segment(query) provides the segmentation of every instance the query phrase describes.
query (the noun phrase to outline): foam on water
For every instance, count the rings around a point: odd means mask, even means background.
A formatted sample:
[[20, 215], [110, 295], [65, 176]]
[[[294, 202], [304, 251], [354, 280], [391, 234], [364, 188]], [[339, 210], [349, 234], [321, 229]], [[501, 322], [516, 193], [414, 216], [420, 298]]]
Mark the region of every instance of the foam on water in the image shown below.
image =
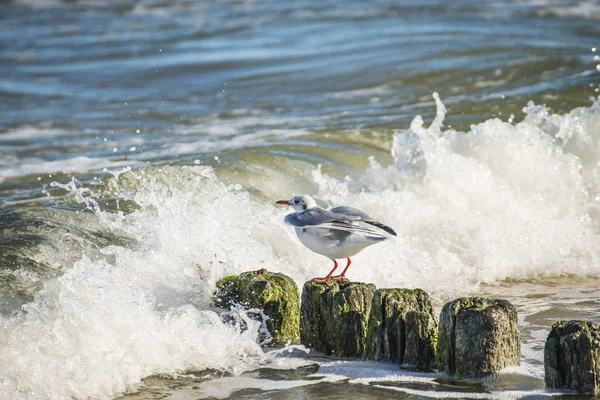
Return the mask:
[[[89, 258], [84, 255], [60, 277], [46, 282], [33, 303], [24, 306], [24, 312], [2, 320], [0, 338], [0, 359], [14, 361], [0, 363], [0, 394], [7, 398], [110, 397], [137, 386], [145, 375], [189, 369], [217, 368], [237, 373], [265, 362], [267, 357], [256, 343], [259, 326], [251, 323], [247, 331], [223, 323], [210, 308], [210, 299], [216, 280], [226, 275], [263, 267], [288, 274], [299, 284], [330, 269], [330, 261], [305, 249], [282, 219], [288, 210], [249, 193], [261, 187], [225, 186], [209, 167], [148, 167], [118, 175], [106, 183], [107, 189], [138, 204], [141, 209], [129, 214], [103, 212], [89, 190], [74, 183], [62, 186], [92, 210], [99, 224], [138, 244], [126, 247], [113, 245], [101, 249], [102, 257]], [[600, 105], [578, 109], [564, 115], [554, 115], [546, 108], [529, 104], [524, 121], [514, 125], [495, 118], [473, 126], [468, 134], [444, 129], [445, 107], [436, 95], [437, 116], [427, 129], [417, 116], [408, 131], [396, 133], [393, 152], [396, 163], [385, 168], [374, 160], [361, 176], [339, 180], [314, 169], [312, 178], [319, 189], [317, 197], [334, 205], [345, 204], [360, 208], [394, 228], [399, 237], [371, 247], [355, 257], [349, 279], [373, 282], [379, 287], [422, 287], [438, 298], [477, 292], [481, 282], [494, 283], [507, 278], [526, 279], [548, 274], [599, 275], [597, 213], [600, 189]], [[289, 198], [296, 191], [291, 183], [281, 183], [281, 198]]]
[[396, 134], [394, 147], [395, 165], [385, 168], [374, 161], [362, 176], [340, 182], [325, 175], [318, 169], [313, 176], [319, 187], [319, 196], [332, 204], [350, 204], [363, 209], [396, 229], [399, 238], [368, 249], [357, 257], [357, 267], [351, 270], [350, 278], [374, 282], [379, 286], [421, 287], [443, 297], [477, 290], [478, 283], [491, 283], [508, 278], [523, 279], [556, 274], [598, 275], [600, 271], [598, 240], [598, 210], [600, 187], [599, 175], [600, 109], [598, 101], [592, 107], [576, 109], [565, 115], [554, 115], [546, 108], [530, 104], [525, 108], [526, 118], [516, 125], [494, 118], [472, 127], [469, 133], [442, 130], [445, 108], [436, 94], [437, 116], [428, 129], [417, 116], [408, 131]]
[[113, 161], [109, 159], [83, 156], [78, 156], [73, 158], [59, 160], [49, 161], [34, 157], [22, 159], [14, 159], [10, 166], [4, 167], [0, 163], [0, 183], [5, 179], [14, 178], [36, 174], [73, 173], [83, 173], [91, 171], [99, 171], [105, 168], [114, 168], [138, 166], [144, 164], [138, 161], [126, 160], [117, 160]]
[[[448, 381], [445, 375], [437, 373], [423, 373], [400, 370], [397, 365], [386, 363], [362, 361], [327, 361], [320, 363], [319, 371], [310, 375], [310, 379], [302, 380], [280, 380], [260, 379], [249, 376], [219, 378], [202, 383], [199, 389], [182, 398], [229, 398], [237, 391], [250, 389], [266, 391], [274, 391], [286, 389], [294, 389], [298, 391], [291, 396], [310, 397], [319, 391], [310, 392], [310, 386], [317, 384], [338, 384], [340, 393], [348, 392], [347, 397], [352, 399], [365, 398], [351, 389], [347, 385], [363, 386], [400, 392], [428, 398], [487, 399], [513, 399], [522, 398], [529, 395], [547, 395], [542, 389], [541, 379], [534, 377], [530, 377], [536, 389], [524, 389], [532, 386], [530, 382], [524, 384], [521, 380], [516, 384], [519, 388], [508, 387], [501, 391], [495, 390], [490, 390], [480, 381], [463, 382], [455, 381]], [[523, 374], [522, 370], [513, 370], [502, 371], [497, 375], [501, 377], [514, 373]], [[303, 390], [296, 389], [300, 387], [307, 387]], [[379, 392], [374, 391], [372, 396]]]
[[106, 213], [97, 209], [97, 204], [84, 189], [66, 186], [75, 191], [97, 214], [99, 220], [121, 235], [138, 240], [138, 248], [111, 246], [103, 249], [106, 258], [93, 261], [85, 256], [58, 279], [46, 282], [33, 303], [24, 306], [24, 312], [2, 321], [0, 339], [0, 358], [14, 361], [0, 364], [0, 392], [3, 398], [20, 398], [110, 397], [138, 385], [142, 377], [157, 373], [189, 369], [217, 368], [237, 372], [262, 361], [263, 355], [256, 341], [258, 326], [252, 322], [246, 332], [222, 323], [218, 316], [207, 308], [214, 281], [226, 274], [243, 268], [241, 254], [252, 260], [263, 260], [271, 265], [278, 265], [260, 246], [245, 245], [247, 233], [241, 229], [230, 230], [221, 215], [230, 215], [232, 220], [243, 219], [251, 201], [247, 194], [228, 191], [206, 168], [189, 168], [184, 184], [196, 189], [184, 194], [176, 188], [177, 181], [169, 188], [144, 174], [143, 189], [134, 193], [134, 198], [143, 208], [138, 212], [128, 215]]
[[13, 142], [26, 141], [34, 139], [44, 139], [61, 137], [68, 135], [67, 131], [49, 126], [38, 127], [29, 125], [15, 127], [6, 132], [0, 133], [0, 141], [5, 142]]
[[[7, 180], [36, 175], [46, 175], [58, 173], [81, 174], [93, 171], [98, 172], [105, 168], [138, 167], [142, 166], [144, 162], [128, 157], [123, 157], [123, 153], [127, 152], [144, 143], [142, 137], [127, 137], [115, 140], [100, 137], [96, 131], [90, 130], [77, 131], [53, 127], [51, 123], [42, 123], [38, 126], [25, 125], [13, 127], [4, 132], [0, 132], [0, 184]], [[78, 152], [77, 147], [94, 149], [88, 153]], [[59, 152], [49, 151], [49, 146], [62, 147]], [[77, 140], [73, 138], [78, 135]]]

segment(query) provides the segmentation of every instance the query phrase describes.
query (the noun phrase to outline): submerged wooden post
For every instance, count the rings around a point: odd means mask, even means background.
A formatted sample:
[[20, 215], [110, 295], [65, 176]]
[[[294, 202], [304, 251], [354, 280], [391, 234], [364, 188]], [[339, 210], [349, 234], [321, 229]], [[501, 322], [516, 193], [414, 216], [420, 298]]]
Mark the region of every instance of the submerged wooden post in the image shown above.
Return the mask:
[[545, 383], [548, 388], [572, 390], [581, 393], [600, 394], [600, 324], [584, 321], [559, 321], [554, 324], [546, 340], [544, 352], [545, 370]]
[[351, 282], [347, 279], [341, 280], [331, 280], [321, 283], [313, 281], [306, 282], [303, 288], [301, 299], [300, 340], [302, 344], [318, 352], [329, 355], [358, 358], [362, 358], [364, 354], [365, 342], [367, 334], [368, 318], [376, 285]]
[[375, 292], [370, 314], [365, 358], [376, 360], [387, 360], [415, 367], [424, 370], [429, 370], [435, 368], [435, 350], [437, 339], [437, 322], [427, 293], [420, 289], [380, 289]]
[[458, 299], [445, 304], [440, 314], [438, 343], [436, 355], [439, 370], [462, 378], [478, 378], [496, 372], [507, 366], [520, 364], [520, 337], [517, 322], [517, 313], [515, 307], [506, 300], [473, 297]]

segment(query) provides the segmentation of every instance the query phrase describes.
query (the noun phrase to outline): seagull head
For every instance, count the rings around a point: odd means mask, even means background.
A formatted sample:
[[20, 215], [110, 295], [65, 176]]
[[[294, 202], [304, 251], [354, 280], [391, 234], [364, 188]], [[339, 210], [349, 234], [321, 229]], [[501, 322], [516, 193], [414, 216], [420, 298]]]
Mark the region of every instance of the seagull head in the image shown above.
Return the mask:
[[298, 211], [302, 211], [313, 208], [317, 207], [317, 203], [315, 201], [311, 196], [307, 195], [298, 195], [288, 200], [281, 200], [276, 202], [276, 204], [283, 204], [291, 206], [294, 210]]

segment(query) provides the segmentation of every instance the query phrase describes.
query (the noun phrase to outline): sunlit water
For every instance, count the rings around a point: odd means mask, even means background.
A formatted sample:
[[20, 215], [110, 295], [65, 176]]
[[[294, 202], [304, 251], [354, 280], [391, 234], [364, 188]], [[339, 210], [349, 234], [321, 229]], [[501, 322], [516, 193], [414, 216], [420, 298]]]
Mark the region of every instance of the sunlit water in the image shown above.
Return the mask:
[[[543, 345], [552, 322], [565, 319], [600, 321], [600, 101], [600, 5], [595, 1], [397, 2], [324, 2], [93, 0], [74, 2], [25, 0], [0, 2], [0, 376], [1, 398], [211, 398], [359, 398], [500, 398], [543, 397]], [[306, 250], [282, 220], [287, 211], [273, 202], [300, 193], [311, 193], [324, 206], [353, 205], [393, 227], [399, 236], [356, 255], [348, 277], [383, 287], [423, 288], [432, 295], [437, 312], [447, 300], [471, 294], [506, 298], [517, 306], [522, 338], [522, 365], [483, 382], [456, 382], [440, 374], [410, 373], [390, 364], [313, 358], [302, 346], [267, 351], [257, 343], [259, 324], [238, 313], [239, 325], [223, 323], [210, 304], [215, 282], [225, 275], [264, 267], [290, 275], [299, 284], [329, 271], [329, 260]]]

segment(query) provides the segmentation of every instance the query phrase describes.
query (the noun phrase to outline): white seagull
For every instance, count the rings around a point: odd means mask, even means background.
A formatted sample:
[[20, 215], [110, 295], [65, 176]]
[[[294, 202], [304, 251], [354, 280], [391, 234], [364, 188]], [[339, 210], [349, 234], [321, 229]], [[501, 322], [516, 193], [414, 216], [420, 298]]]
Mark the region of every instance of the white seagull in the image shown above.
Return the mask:
[[[284, 222], [295, 227], [298, 238], [306, 247], [314, 252], [330, 258], [334, 263], [334, 267], [325, 278], [313, 278], [318, 282], [324, 282], [330, 279], [343, 279], [351, 263], [350, 258], [369, 246], [387, 239], [392, 235], [396, 237], [396, 232], [391, 228], [375, 220], [362, 211], [351, 207], [341, 206], [328, 210], [318, 207], [314, 199], [307, 195], [298, 195], [289, 200], [280, 200], [275, 204], [283, 204], [291, 206], [296, 212], [286, 215]], [[347, 264], [340, 275], [331, 276], [338, 266], [336, 259], [347, 258]], [[377, 231], [371, 227], [378, 227]]]

